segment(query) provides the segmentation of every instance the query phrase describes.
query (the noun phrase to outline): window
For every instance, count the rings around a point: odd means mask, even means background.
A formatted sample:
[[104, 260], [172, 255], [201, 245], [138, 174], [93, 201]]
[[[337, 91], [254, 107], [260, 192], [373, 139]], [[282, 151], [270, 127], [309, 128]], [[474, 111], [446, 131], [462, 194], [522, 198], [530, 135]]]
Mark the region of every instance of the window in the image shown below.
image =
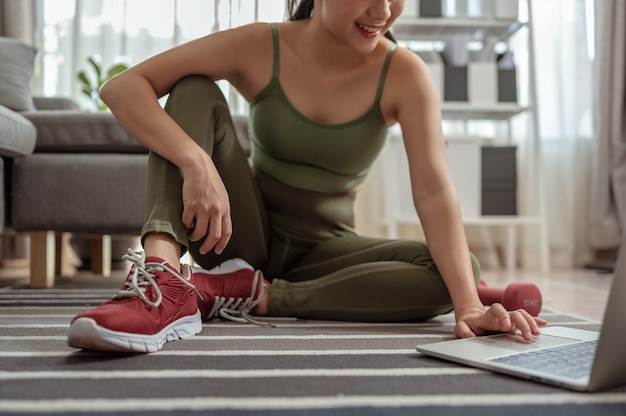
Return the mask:
[[[216, 31], [256, 21], [282, 21], [286, 15], [284, 1], [270, 0], [38, 0], [39, 12], [38, 35], [40, 42], [40, 50], [38, 66], [39, 79], [38, 92], [46, 96], [59, 95], [72, 97], [80, 102], [82, 107], [89, 108], [91, 104], [85, 97], [81, 97], [80, 88], [76, 75], [80, 69], [88, 69], [87, 57], [94, 56], [105, 68], [121, 62], [131, 65], [138, 63], [152, 55], [179, 44]], [[235, 107], [233, 111], [245, 111], [245, 105], [226, 84], [225, 93]]]

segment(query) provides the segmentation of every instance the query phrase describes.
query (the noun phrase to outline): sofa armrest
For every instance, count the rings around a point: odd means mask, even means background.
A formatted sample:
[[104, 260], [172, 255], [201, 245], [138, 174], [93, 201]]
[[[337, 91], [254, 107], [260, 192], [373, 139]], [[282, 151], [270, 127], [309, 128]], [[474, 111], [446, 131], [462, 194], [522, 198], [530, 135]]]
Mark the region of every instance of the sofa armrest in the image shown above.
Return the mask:
[[13, 157], [19, 157], [31, 155], [35, 146], [37, 132], [34, 124], [18, 113], [6, 107], [0, 105], [0, 156]]
[[34, 96], [33, 101], [34, 105], [37, 110], [79, 110], [80, 108], [78, 104], [70, 98], [60, 97], [50, 97]]
[[[69, 109], [71, 110], [42, 110], [26, 111], [19, 114], [32, 123], [36, 129], [36, 146], [31, 142], [35, 152], [42, 153], [123, 153], [132, 154], [147, 153], [148, 151], [141, 143], [134, 139], [112, 114], [108, 112], [90, 112]], [[234, 116], [233, 120], [238, 137], [246, 155], [250, 155], [250, 143], [248, 131], [248, 121], [246, 116]], [[66, 105], [70, 107], [75, 104], [69, 99], [50, 97], [35, 97], [36, 106], [40, 99], [47, 103], [43, 107], [50, 108]], [[31, 147], [29, 155], [33, 151]]]

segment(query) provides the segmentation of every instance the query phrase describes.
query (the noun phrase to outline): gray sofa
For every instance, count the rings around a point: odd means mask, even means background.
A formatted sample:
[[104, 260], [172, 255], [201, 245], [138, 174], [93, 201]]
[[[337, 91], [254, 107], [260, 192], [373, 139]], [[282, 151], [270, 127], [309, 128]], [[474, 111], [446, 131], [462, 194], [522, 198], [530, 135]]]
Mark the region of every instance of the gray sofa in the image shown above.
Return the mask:
[[10, 176], [6, 173], [10, 172], [12, 160], [28, 156], [33, 152], [35, 145], [37, 132], [35, 126], [29, 120], [18, 113], [0, 104], [0, 174], [3, 178], [0, 182], [0, 191], [4, 197], [0, 199], [0, 232], [4, 230], [6, 218], [10, 216], [8, 202], [10, 183], [7, 182]]
[[[91, 266], [93, 271], [106, 275], [110, 273], [112, 258], [120, 258], [123, 249], [111, 253], [111, 237], [138, 237], [143, 221], [143, 206], [145, 179], [148, 152], [118, 122], [110, 112], [82, 112], [73, 101], [61, 98], [38, 98], [32, 96], [31, 85], [36, 49], [15, 39], [0, 37], [0, 172], [3, 176], [0, 186], [5, 198], [0, 198], [0, 232], [5, 227], [20, 236], [27, 234], [30, 238], [30, 286], [35, 287], [52, 287], [56, 275], [64, 273], [63, 251], [55, 248], [67, 245], [57, 243], [70, 235], [86, 237], [92, 241]], [[236, 118], [236, 126], [245, 150], [249, 150], [246, 118]]]
[[[128, 133], [109, 112], [92, 113], [79, 110], [73, 102], [64, 99], [34, 98], [37, 109], [13, 114], [24, 125], [21, 140], [22, 144], [31, 143], [30, 148], [22, 149], [7, 161], [7, 200], [11, 204], [7, 221], [15, 231], [28, 233], [30, 237], [30, 287], [53, 287], [55, 276], [62, 272], [58, 263], [63, 261], [58, 252], [58, 236], [69, 233], [90, 237], [91, 244], [92, 271], [106, 275], [110, 273], [112, 257], [117, 259], [123, 253], [111, 252], [110, 236], [138, 236], [143, 222], [143, 205], [147, 150]], [[244, 149], [249, 152], [249, 144], [246, 117], [235, 117], [235, 125]]]
[[[0, 228], [16, 239], [25, 240], [22, 236], [30, 235], [31, 286], [48, 287], [53, 284], [55, 273], [64, 271], [54, 265], [65, 263], [63, 257], [55, 255], [56, 237], [60, 234], [65, 238], [71, 233], [80, 233], [94, 236], [93, 241], [99, 241], [100, 270], [104, 275], [110, 272], [110, 251], [102, 235], [119, 234], [138, 235], [142, 220], [143, 190], [147, 152], [117, 122], [111, 114], [82, 112], [71, 100], [53, 98], [39, 99], [31, 95], [31, 83], [37, 49], [16, 39], [0, 37], [0, 152], [3, 178], [0, 182], [4, 196], [0, 202]], [[28, 249], [20, 253], [28, 255]]]
[[110, 235], [138, 236], [143, 218], [143, 194], [147, 156], [147, 150], [131, 137], [110, 113], [93, 113], [82, 111], [70, 100], [49, 98], [33, 98], [36, 110], [19, 112], [18, 116], [27, 121], [34, 132], [32, 153], [19, 158], [5, 159], [7, 166], [5, 170], [9, 211], [5, 221], [17, 232], [27, 232], [30, 236], [30, 287], [52, 287], [55, 276], [63, 271], [59, 264], [65, 260], [57, 248], [58, 235], [74, 233], [92, 238], [92, 270], [106, 275], [110, 274], [111, 255], [118, 257], [118, 253], [110, 253]]

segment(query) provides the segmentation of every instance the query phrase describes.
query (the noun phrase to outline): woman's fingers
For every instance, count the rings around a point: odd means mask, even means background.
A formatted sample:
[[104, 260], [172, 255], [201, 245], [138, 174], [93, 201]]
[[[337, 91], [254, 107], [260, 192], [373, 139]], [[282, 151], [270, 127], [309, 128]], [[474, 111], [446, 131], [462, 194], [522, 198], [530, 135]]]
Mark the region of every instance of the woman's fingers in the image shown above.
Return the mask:
[[200, 254], [205, 254], [214, 249], [217, 254], [221, 254], [226, 247], [232, 234], [232, 222], [230, 216], [230, 210], [228, 206], [224, 207], [219, 204], [215, 204], [212, 208], [203, 210], [193, 209], [191, 204], [186, 204], [183, 210], [182, 221], [188, 231], [189, 240], [195, 242], [205, 239], [199, 249]]
[[520, 309], [515, 311], [509, 312], [511, 319], [512, 324], [521, 332], [522, 336], [525, 340], [532, 341], [534, 337], [540, 335], [539, 327], [548, 324], [545, 320], [531, 316], [528, 312], [522, 309]]
[[500, 303], [495, 303], [482, 313], [476, 313], [460, 318], [455, 328], [455, 334], [462, 338], [470, 337], [480, 335], [491, 332], [514, 332], [519, 331], [524, 339], [531, 342], [535, 336], [540, 335], [539, 327], [547, 325], [547, 321], [541, 318], [531, 316], [527, 311], [521, 309], [513, 311], [507, 311]]
[[217, 241], [215, 245], [215, 253], [219, 255], [223, 252], [231, 238], [232, 234], [232, 223], [230, 215], [225, 215], [222, 220], [222, 224], [221, 235]]

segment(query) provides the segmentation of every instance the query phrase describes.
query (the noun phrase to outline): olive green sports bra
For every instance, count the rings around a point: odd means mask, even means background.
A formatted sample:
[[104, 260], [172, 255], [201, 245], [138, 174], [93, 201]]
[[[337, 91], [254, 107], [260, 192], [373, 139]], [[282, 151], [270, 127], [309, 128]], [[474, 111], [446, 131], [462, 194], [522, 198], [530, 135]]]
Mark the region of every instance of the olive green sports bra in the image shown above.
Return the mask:
[[251, 157], [254, 166], [259, 170], [282, 182], [294, 187], [321, 192], [338, 193], [350, 191], [363, 182], [374, 161], [383, 147], [387, 134], [387, 127], [379, 108], [379, 103], [392, 54], [396, 48], [395, 43], [389, 50], [382, 72], [377, 91], [374, 105], [363, 115], [349, 122], [334, 124], [318, 122], [304, 116], [290, 103], [279, 82], [279, 46], [278, 27], [273, 23], [274, 57], [273, 77], [270, 83], [250, 102], [250, 117]]

